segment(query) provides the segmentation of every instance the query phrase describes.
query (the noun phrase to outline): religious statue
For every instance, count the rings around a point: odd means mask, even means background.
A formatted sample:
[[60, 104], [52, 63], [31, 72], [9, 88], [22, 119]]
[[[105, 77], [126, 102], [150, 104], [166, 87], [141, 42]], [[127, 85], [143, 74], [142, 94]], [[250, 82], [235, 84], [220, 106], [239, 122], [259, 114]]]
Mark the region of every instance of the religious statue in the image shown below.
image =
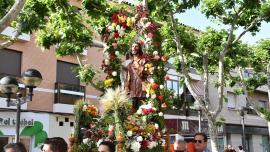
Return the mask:
[[147, 59], [145, 58], [143, 53], [141, 44], [137, 42], [133, 44], [131, 50], [130, 55], [130, 60], [126, 68], [126, 76], [125, 80], [124, 87], [128, 95], [132, 100], [133, 104], [133, 108], [137, 110], [139, 108], [140, 104], [140, 100], [142, 100], [146, 98], [146, 88], [147, 74], [144, 70], [144, 66], [147, 62]]

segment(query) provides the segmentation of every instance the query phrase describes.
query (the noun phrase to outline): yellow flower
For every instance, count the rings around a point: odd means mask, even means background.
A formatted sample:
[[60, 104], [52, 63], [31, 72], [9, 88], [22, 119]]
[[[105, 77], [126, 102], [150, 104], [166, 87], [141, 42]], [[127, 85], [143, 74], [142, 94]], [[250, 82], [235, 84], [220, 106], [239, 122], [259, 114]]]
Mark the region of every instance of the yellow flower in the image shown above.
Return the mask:
[[112, 23], [111, 25], [114, 29], [115, 28], [117, 24], [116, 23]]
[[155, 90], [151, 89], [150, 88], [150, 92], [149, 90], [150, 94], [155, 94]]
[[124, 23], [125, 22], [127, 17], [126, 16], [122, 16], [118, 15], [118, 19], [120, 23]]
[[132, 27], [134, 23], [133, 19], [129, 17], [127, 19], [127, 26]]
[[105, 88], [106, 87], [111, 87], [114, 80], [115, 79], [111, 78], [104, 81]]

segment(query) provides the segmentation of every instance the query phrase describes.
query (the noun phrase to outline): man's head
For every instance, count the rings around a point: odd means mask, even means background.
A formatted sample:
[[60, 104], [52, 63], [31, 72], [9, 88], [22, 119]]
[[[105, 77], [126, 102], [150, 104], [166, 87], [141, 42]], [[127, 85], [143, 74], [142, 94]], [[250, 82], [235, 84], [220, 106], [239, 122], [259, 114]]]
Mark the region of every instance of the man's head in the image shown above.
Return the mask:
[[183, 136], [176, 134], [175, 138], [174, 147], [174, 151], [177, 152], [184, 152], [186, 149], [186, 143]]
[[196, 152], [202, 152], [204, 148], [208, 147], [207, 146], [207, 138], [206, 134], [202, 133], [196, 133], [194, 137], [194, 143]]
[[98, 152], [115, 152], [115, 146], [112, 142], [108, 141], [104, 141], [99, 144]]
[[27, 152], [27, 151], [25, 147], [22, 143], [18, 142], [19, 143], [11, 143], [4, 146], [4, 151], [7, 152]]
[[68, 145], [67, 144], [63, 138], [59, 137], [55, 137], [51, 138], [47, 138], [43, 143], [43, 146], [41, 147], [42, 151], [43, 152], [67, 152]]
[[240, 146], [238, 146], [239, 150], [243, 150], [243, 148], [240, 144]]
[[143, 54], [141, 44], [137, 42], [132, 44], [131, 54], [132, 56], [135, 55], [142, 55]]

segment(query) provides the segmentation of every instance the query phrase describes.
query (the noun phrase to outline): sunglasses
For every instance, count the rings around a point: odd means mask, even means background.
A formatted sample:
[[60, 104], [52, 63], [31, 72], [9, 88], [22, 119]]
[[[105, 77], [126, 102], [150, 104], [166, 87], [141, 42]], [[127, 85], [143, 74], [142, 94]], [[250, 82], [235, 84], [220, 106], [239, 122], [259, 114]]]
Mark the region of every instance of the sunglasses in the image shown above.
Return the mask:
[[204, 141], [200, 140], [195, 140], [192, 142], [197, 143], [202, 143]]

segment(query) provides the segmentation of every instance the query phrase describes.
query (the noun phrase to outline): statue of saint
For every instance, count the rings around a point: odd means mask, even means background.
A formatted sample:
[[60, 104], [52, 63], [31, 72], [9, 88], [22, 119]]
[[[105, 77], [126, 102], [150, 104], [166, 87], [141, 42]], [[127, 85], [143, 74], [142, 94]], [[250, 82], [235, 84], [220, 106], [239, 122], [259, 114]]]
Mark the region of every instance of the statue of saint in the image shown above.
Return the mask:
[[147, 62], [146, 58], [145, 58], [143, 53], [141, 44], [137, 42], [132, 45], [131, 52], [130, 60], [126, 68], [126, 77], [124, 85], [124, 87], [129, 97], [132, 99], [133, 103], [133, 108], [137, 110], [139, 108], [141, 100], [145, 99], [146, 97], [146, 88], [147, 74], [144, 70], [144, 66]]

